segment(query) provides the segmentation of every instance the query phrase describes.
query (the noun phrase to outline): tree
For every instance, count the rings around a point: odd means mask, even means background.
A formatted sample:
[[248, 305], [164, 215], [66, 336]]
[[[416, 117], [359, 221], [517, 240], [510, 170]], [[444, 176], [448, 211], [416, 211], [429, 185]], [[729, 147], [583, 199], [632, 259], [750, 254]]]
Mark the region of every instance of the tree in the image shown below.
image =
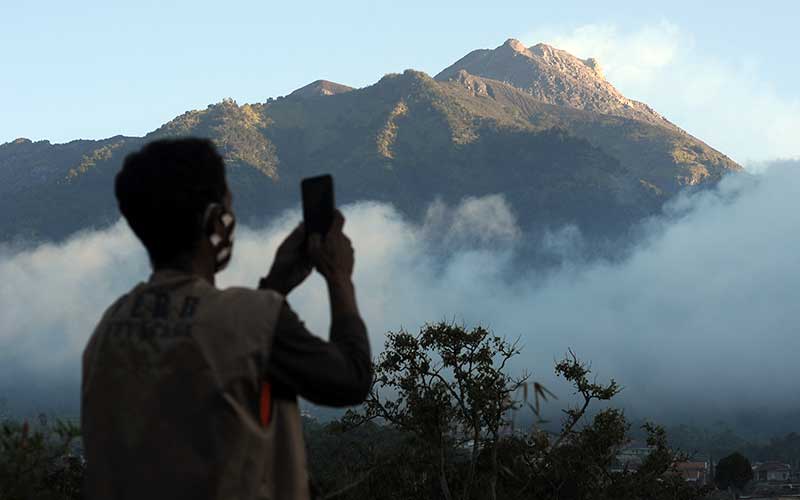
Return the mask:
[[721, 489], [726, 490], [732, 487], [739, 491], [753, 478], [752, 467], [748, 459], [738, 452], [734, 452], [720, 460], [716, 468], [714, 480], [716, 485]]
[[577, 400], [575, 405], [563, 410], [564, 417], [560, 431], [554, 435], [536, 428], [527, 437], [509, 442], [502, 461], [505, 476], [503, 498], [582, 499], [614, 499], [689, 500], [701, 498], [708, 490], [688, 484], [675, 470], [675, 463], [685, 460], [685, 456], [672, 450], [668, 445], [666, 431], [661, 427], [647, 422], [643, 426], [651, 452], [636, 471], [611, 472], [618, 452], [628, 441], [627, 434], [630, 426], [621, 410], [613, 408], [606, 408], [589, 416], [592, 403], [610, 401], [621, 389], [614, 379], [605, 384], [598, 383], [591, 375], [590, 367], [569, 350], [567, 355], [555, 365], [556, 374], [572, 384]]
[[[670, 449], [664, 428], [650, 423], [643, 426], [651, 453], [637, 470], [613, 471], [619, 450], [628, 443], [629, 424], [622, 410], [610, 407], [597, 411], [592, 405], [610, 401], [621, 389], [614, 379], [602, 384], [571, 349], [555, 366], [555, 374], [572, 384], [576, 403], [564, 409], [560, 429], [549, 433], [538, 420], [526, 434], [500, 432], [508, 423], [509, 411], [520, 406], [511, 396], [528, 380], [527, 374], [515, 379], [506, 372], [509, 361], [520, 352], [516, 346], [480, 327], [469, 330], [457, 325], [442, 323], [424, 326], [417, 335], [402, 331], [388, 334], [384, 350], [375, 363], [375, 383], [365, 405], [358, 411], [350, 411], [342, 420], [327, 427], [310, 446], [312, 450], [334, 449], [347, 442], [348, 453], [326, 453], [322, 464], [320, 455], [311, 454], [312, 470], [322, 473], [323, 498], [376, 499], [436, 498], [469, 500], [520, 499], [615, 499], [692, 500], [702, 498], [708, 490], [687, 483], [674, 467], [686, 457]], [[534, 384], [537, 403], [531, 407], [538, 416], [538, 398], [552, 395], [538, 384]]]
[[609, 471], [619, 447], [624, 444], [629, 426], [620, 410], [610, 408], [599, 412], [582, 426], [578, 425], [586, 420], [592, 402], [609, 400], [621, 390], [613, 378], [607, 385], [590, 381], [591, 370], [571, 350], [555, 367], [556, 375], [570, 382], [574, 388], [578, 401], [574, 406], [563, 409], [564, 416], [560, 431], [554, 435], [540, 429], [534, 429], [530, 435], [517, 443], [516, 450], [506, 457], [510, 480], [507, 484], [506, 498], [596, 498], [601, 497], [603, 489], [612, 477]]
[[[351, 413], [348, 418], [355, 422], [379, 419], [398, 429], [413, 435], [420, 447], [417, 454], [429, 464], [431, 475], [436, 477], [441, 495], [448, 500], [455, 498], [470, 499], [479, 474], [478, 466], [484, 452], [487, 456], [488, 469], [479, 473], [486, 479], [486, 494], [492, 499], [496, 498], [498, 468], [497, 451], [501, 430], [506, 423], [508, 412], [516, 406], [511, 396], [528, 377], [513, 378], [505, 373], [506, 365], [519, 351], [516, 345], [492, 334], [485, 328], [477, 327], [470, 330], [457, 325], [442, 322], [423, 327], [417, 335], [402, 331], [388, 333], [385, 349], [375, 365], [375, 382], [362, 414]], [[452, 491], [452, 475], [460, 476], [460, 491]], [[455, 461], [463, 466], [454, 468], [450, 465]]]

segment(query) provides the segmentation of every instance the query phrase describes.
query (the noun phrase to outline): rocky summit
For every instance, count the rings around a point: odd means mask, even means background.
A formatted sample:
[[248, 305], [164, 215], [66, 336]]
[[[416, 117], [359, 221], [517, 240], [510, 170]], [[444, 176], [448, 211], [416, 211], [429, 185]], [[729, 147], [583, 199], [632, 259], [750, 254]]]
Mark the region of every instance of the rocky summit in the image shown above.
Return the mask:
[[630, 118], [668, 127], [675, 126], [647, 105], [627, 98], [605, 79], [599, 64], [594, 58], [580, 59], [564, 51], [542, 43], [527, 48], [517, 39], [510, 39], [494, 50], [482, 49], [473, 51], [435, 76], [436, 80], [447, 80], [457, 77], [459, 71], [507, 83], [523, 90], [542, 102], [594, 112]]
[[664, 203], [684, 189], [713, 187], [726, 173], [742, 170], [734, 161], [669, 122], [647, 105], [626, 98], [605, 79], [597, 61], [580, 59], [543, 43], [528, 48], [512, 38], [497, 48], [474, 50], [434, 77], [412, 70], [385, 76], [373, 85], [358, 89], [320, 79], [284, 97], [268, 98], [262, 103], [241, 104], [229, 99], [200, 110], [188, 111], [142, 137], [116, 136], [108, 139], [57, 144], [19, 140], [0, 145], [0, 209], [9, 216], [0, 219], [0, 239], [59, 240], [81, 229], [106, 226], [119, 218], [113, 194], [113, 179], [125, 155], [156, 138], [188, 136], [210, 137], [225, 156], [238, 214], [245, 223], [259, 224], [299, 202], [298, 182], [303, 177], [329, 171], [336, 177], [337, 201], [375, 200], [390, 203], [412, 219], [425, 216], [425, 208], [434, 200], [456, 203], [464, 197], [503, 194], [526, 232], [535, 232], [570, 224], [599, 241], [625, 234], [631, 225], [659, 211]]

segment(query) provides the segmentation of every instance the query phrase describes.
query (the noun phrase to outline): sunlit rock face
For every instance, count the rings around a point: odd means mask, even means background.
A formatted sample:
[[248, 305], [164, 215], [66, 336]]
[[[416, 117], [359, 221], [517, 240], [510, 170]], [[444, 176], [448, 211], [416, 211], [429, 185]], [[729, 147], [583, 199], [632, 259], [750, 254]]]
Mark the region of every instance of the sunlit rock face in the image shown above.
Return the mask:
[[627, 98], [605, 79], [599, 63], [594, 58], [580, 59], [564, 51], [542, 43], [527, 48], [518, 40], [510, 39], [494, 50], [483, 49], [472, 52], [438, 74], [435, 79], [446, 80], [457, 78], [461, 70], [470, 74], [508, 83], [527, 92], [539, 101], [594, 112], [631, 118], [662, 126], [673, 127], [675, 126], [647, 105]]

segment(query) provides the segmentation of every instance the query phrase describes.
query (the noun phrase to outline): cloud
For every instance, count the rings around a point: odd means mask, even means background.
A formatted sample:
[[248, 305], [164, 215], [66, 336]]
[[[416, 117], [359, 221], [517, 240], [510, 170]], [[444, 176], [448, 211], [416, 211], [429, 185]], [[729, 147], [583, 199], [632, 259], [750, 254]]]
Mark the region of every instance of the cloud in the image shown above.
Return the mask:
[[[642, 228], [645, 236], [625, 258], [609, 262], [568, 258], [582, 241], [576, 229], [569, 226], [543, 239], [548, 249], [568, 257], [559, 267], [542, 270], [517, 259], [525, 237], [516, 224], [513, 210], [501, 196], [468, 199], [455, 206], [434, 203], [423, 222], [412, 223], [387, 204], [360, 203], [343, 208], [356, 253], [356, 282], [360, 307], [368, 324], [375, 352], [380, 351], [386, 331], [402, 328], [414, 331], [427, 321], [450, 320], [488, 326], [501, 335], [520, 339], [525, 349], [512, 368], [532, 370], [535, 379], [564, 391], [552, 378], [552, 362], [570, 347], [591, 363], [601, 379], [615, 377], [625, 388], [621, 400], [631, 413], [660, 419], [704, 415], [723, 418], [739, 410], [784, 411], [800, 408], [795, 382], [800, 374], [797, 305], [800, 300], [800, 247], [798, 197], [800, 190], [800, 163], [785, 162], [758, 175], [729, 176], [714, 190], [681, 196]], [[145, 255], [122, 221], [108, 230], [79, 234], [67, 243], [23, 250], [6, 247], [0, 251], [0, 396], [5, 395], [9, 405], [27, 404], [28, 408], [76, 407], [81, 349], [105, 306], [148, 274]], [[266, 228], [241, 228], [231, 268], [220, 275], [220, 285], [254, 285], [269, 267], [275, 247], [300, 218], [299, 212], [286, 212]], [[312, 331], [326, 335], [329, 317], [324, 283], [315, 275], [289, 298]]]
[[470, 244], [482, 246], [513, 243], [521, 234], [513, 211], [502, 195], [489, 195], [482, 197], [467, 197], [456, 207], [449, 207], [440, 201], [435, 201], [427, 210], [422, 230], [426, 240], [436, 242], [440, 247], [448, 248]]
[[[586, 25], [575, 28], [572, 32], [561, 36], [555, 35], [547, 41], [561, 49], [582, 57], [594, 57], [599, 60], [605, 73], [623, 85], [650, 85], [659, 73], [674, 63], [685, 43], [680, 29], [675, 25], [665, 22], [645, 27], [633, 32], [621, 33], [617, 27], [612, 25]], [[589, 51], [592, 55], [584, 56]]]
[[94, 323], [110, 301], [147, 272], [146, 256], [127, 227], [120, 223], [105, 231], [80, 233], [63, 245], [44, 244], [33, 249], [0, 246], [0, 366], [0, 401], [7, 400], [8, 407], [30, 402], [26, 407], [55, 409], [61, 411], [74, 409], [77, 396], [76, 389], [80, 375], [80, 355]]
[[627, 96], [647, 103], [678, 125], [753, 170], [759, 169], [767, 151], [774, 158], [800, 158], [800, 97], [780, 94], [761, 74], [764, 68], [751, 60], [743, 58], [732, 62], [723, 62], [699, 49], [692, 34], [669, 22], [663, 21], [633, 30], [624, 30], [613, 24], [590, 24], [577, 27], [568, 32], [545, 29], [536, 30], [525, 42], [530, 45], [542, 40], [582, 58], [593, 57], [599, 61], [609, 81]]

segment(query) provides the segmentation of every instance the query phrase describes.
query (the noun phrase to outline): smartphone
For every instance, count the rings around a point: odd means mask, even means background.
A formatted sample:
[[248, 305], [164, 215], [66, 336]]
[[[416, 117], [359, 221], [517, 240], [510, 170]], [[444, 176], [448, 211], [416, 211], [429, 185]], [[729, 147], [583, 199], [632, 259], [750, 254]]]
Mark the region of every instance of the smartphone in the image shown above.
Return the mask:
[[303, 213], [306, 235], [314, 233], [320, 234], [324, 237], [328, 232], [332, 225], [334, 213], [334, 203], [333, 180], [331, 175], [323, 175], [304, 179], [301, 182], [301, 187], [303, 206]]

